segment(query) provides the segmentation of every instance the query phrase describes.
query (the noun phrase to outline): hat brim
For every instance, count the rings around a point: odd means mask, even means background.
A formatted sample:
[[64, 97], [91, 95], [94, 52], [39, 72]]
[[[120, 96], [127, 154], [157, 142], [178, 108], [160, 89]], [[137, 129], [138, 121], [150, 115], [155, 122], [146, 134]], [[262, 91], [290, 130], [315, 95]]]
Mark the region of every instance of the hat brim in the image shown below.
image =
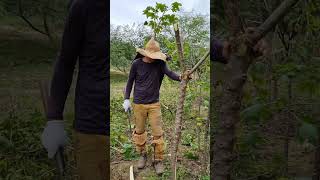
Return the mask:
[[163, 53], [161, 51], [155, 52], [150, 52], [140, 48], [138, 48], [137, 47], [136, 52], [139, 53], [144, 56], [148, 57], [152, 59], [158, 59], [166, 62], [166, 60], [167, 56]]

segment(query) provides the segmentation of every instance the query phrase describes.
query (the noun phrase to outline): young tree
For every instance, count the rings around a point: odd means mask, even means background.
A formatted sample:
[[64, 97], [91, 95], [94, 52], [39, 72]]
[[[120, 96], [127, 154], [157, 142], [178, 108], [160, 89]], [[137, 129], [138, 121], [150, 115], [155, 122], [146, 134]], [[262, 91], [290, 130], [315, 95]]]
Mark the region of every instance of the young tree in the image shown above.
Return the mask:
[[[154, 37], [155, 37], [166, 27], [173, 25], [176, 47], [178, 54], [180, 66], [180, 71], [183, 72], [182, 80], [180, 84], [179, 93], [179, 99], [177, 104], [177, 108], [175, 122], [175, 136], [172, 147], [171, 152], [171, 157], [172, 179], [177, 179], [176, 167], [178, 147], [180, 142], [181, 136], [182, 119], [183, 115], [184, 105], [185, 98], [187, 85], [189, 81], [189, 77], [204, 61], [208, 56], [210, 52], [206, 52], [199, 62], [187, 73], [185, 73], [186, 69], [185, 61], [185, 57], [182, 40], [178, 23], [178, 18], [173, 14], [167, 14], [168, 10], [168, 6], [157, 2], [155, 7], [148, 6], [144, 11], [144, 14], [151, 20], [144, 23], [149, 26], [153, 29]], [[177, 2], [171, 3], [171, 11], [174, 12], [179, 11], [181, 4]], [[160, 11], [163, 15], [158, 15]]]
[[236, 125], [240, 119], [240, 108], [243, 94], [243, 87], [247, 78], [247, 72], [249, 67], [253, 61], [252, 48], [255, 43], [264, 36], [282, 19], [284, 15], [288, 13], [297, 0], [286, 0], [270, 15], [268, 19], [263, 22], [258, 28], [258, 32], [252, 34], [249, 32], [245, 33], [241, 33], [242, 27], [240, 16], [240, 1], [229, 0], [225, 2], [225, 8], [229, 25], [229, 30], [232, 41], [232, 53], [228, 64], [224, 71], [225, 78], [222, 85], [223, 91], [221, 98], [223, 104], [219, 107], [218, 114], [218, 119], [216, 133], [214, 137], [213, 152], [213, 163], [211, 170], [212, 175], [211, 178], [217, 180], [230, 180], [231, 178], [232, 163], [234, 159], [234, 149], [236, 134]]

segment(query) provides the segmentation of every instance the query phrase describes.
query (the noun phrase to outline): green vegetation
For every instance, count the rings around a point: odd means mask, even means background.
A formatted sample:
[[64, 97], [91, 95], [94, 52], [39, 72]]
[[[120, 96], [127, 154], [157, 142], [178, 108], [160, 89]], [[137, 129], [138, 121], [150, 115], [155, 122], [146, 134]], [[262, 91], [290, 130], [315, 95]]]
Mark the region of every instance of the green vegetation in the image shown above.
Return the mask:
[[[240, 113], [236, 113], [233, 120], [235, 142], [233, 152], [235, 157], [230, 161], [232, 166], [231, 179], [292, 179], [296, 177], [312, 177], [319, 180], [320, 128], [319, 114], [320, 90], [319, 81], [320, 77], [319, 48], [319, 30], [320, 20], [319, 16], [320, 8], [320, 1], [309, 0], [307, 1], [299, 1], [279, 23], [265, 38], [272, 48], [272, 54], [253, 60], [248, 70], [246, 83], [241, 94], [242, 100], [233, 103], [241, 102]], [[252, 2], [242, 1], [237, 5], [230, 1], [229, 5], [235, 5], [232, 12], [239, 12], [239, 16], [235, 18], [233, 13], [226, 11], [228, 3], [224, 4], [220, 1], [212, 1], [211, 7], [213, 15], [211, 20], [215, 22], [214, 35], [222, 39], [230, 38], [232, 32], [231, 23], [239, 22], [242, 28], [259, 26], [279, 5], [282, 1], [269, 0]], [[218, 121], [226, 120], [218, 117], [225, 111], [221, 108], [226, 102], [221, 102], [221, 96], [228, 91], [222, 90], [220, 85], [227, 79], [222, 74], [224, 66], [215, 63], [211, 69], [215, 78], [215, 87], [212, 87], [212, 104], [213, 140], [217, 142], [216, 134]], [[229, 21], [232, 17], [236, 19], [241, 18], [241, 22], [237, 21]], [[213, 148], [212, 157], [216, 155]]]
[[[149, 18], [144, 25], [140, 24], [116, 26], [111, 26], [111, 94], [111, 168], [111, 179], [128, 178], [129, 166], [135, 164], [137, 156], [134, 151], [129, 131], [128, 118], [122, 107], [123, 100], [123, 89], [126, 85], [127, 75], [130, 69], [131, 62], [136, 55], [135, 48], [144, 46], [151, 36], [155, 36], [160, 45], [162, 51], [172, 56], [172, 61], [167, 63], [170, 69], [180, 74], [180, 64], [176, 47], [175, 37], [173, 31], [173, 23], [179, 22], [180, 31], [184, 36], [183, 44], [186, 68], [192, 68], [208, 49], [209, 45], [209, 25], [207, 16], [196, 14], [192, 12], [178, 12], [180, 8], [181, 4], [175, 3], [169, 6], [165, 4], [155, 3], [155, 7], [149, 6], [142, 13]], [[195, 72], [193, 79], [189, 84], [185, 104], [185, 110], [182, 134], [182, 142], [178, 154], [178, 167], [177, 174], [180, 179], [205, 179], [209, 176], [208, 166], [209, 162], [208, 155], [208, 147], [209, 137], [208, 133], [209, 81], [209, 60], [204, 65]], [[178, 98], [179, 96], [179, 83], [170, 80], [165, 76], [160, 93], [160, 99], [165, 137], [166, 150], [165, 153], [165, 162], [166, 170], [160, 179], [169, 179], [172, 173], [170, 169], [170, 151], [173, 145], [175, 118]], [[149, 133], [148, 145], [148, 150], [149, 158], [147, 166], [144, 170], [136, 170], [136, 178], [159, 179], [156, 175], [151, 163], [153, 149], [150, 145], [151, 140]]]
[[[57, 50], [47, 38], [32, 30], [27, 26], [22, 23], [21, 19], [12, 16], [8, 17], [0, 17], [0, 116], [0, 179], [28, 179], [32, 180], [43, 179], [53, 179], [56, 174], [54, 167], [53, 161], [48, 159], [46, 151], [40, 143], [40, 135], [46, 122], [43, 113], [43, 109], [38, 84], [39, 80], [49, 80], [52, 72], [53, 62], [56, 57]], [[73, 106], [73, 86], [71, 92], [66, 104], [65, 117], [67, 124], [66, 126], [70, 138], [72, 136]], [[68, 159], [66, 179], [73, 179], [74, 160], [72, 146], [72, 141], [66, 150]]]

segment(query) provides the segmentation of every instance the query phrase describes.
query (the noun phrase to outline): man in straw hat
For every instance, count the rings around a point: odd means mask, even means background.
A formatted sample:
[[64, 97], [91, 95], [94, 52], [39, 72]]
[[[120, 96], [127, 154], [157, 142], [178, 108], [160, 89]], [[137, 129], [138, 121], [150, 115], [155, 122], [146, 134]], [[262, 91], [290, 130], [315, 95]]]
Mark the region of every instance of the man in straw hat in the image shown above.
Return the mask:
[[[165, 74], [166, 75], [173, 80], [180, 81], [182, 76], [180, 76], [168, 69], [166, 62], [167, 62], [168, 56], [160, 51], [160, 47], [158, 42], [151, 38], [144, 49], [137, 48], [137, 55], [132, 65], [127, 84], [123, 106], [126, 112], [132, 107], [129, 99], [133, 84], [135, 83], [134, 89], [133, 108], [135, 119], [135, 129], [133, 133], [133, 140], [136, 146], [136, 149], [140, 155], [137, 167], [141, 169], [145, 167], [147, 158], [146, 153], [146, 145], [147, 135], [145, 128], [146, 119], [148, 118], [151, 126], [153, 138], [152, 144], [155, 146], [154, 162], [154, 166], [157, 174], [162, 174], [164, 170], [163, 162], [164, 146], [161, 113], [159, 99], [159, 92], [162, 80]], [[231, 47], [230, 43], [226, 41], [222, 43], [221, 41], [213, 38], [211, 45], [211, 57], [212, 61], [221, 62], [219, 63], [227, 64], [231, 53]], [[255, 54], [256, 52], [258, 56], [267, 54], [269, 47], [265, 40], [260, 40], [254, 48]], [[253, 31], [255, 29], [248, 29]]]
[[170, 70], [169, 69], [166, 63], [168, 59], [167, 55], [161, 52], [160, 47], [158, 42], [151, 38], [144, 49], [137, 48], [137, 57], [132, 64], [127, 84], [123, 106], [126, 112], [132, 108], [129, 99], [133, 84], [135, 83], [133, 96], [133, 109], [135, 120], [135, 128], [133, 134], [133, 140], [136, 146], [136, 149], [140, 156], [137, 166], [140, 170], [145, 167], [147, 158], [146, 151], [147, 132], [145, 130], [145, 124], [148, 117], [151, 126], [153, 139], [152, 143], [154, 146], [155, 151], [154, 158], [154, 166], [157, 174], [159, 175], [163, 173], [164, 169], [163, 161], [164, 157], [164, 144], [161, 114], [159, 95], [160, 88], [164, 75], [166, 75], [173, 80], [177, 81], [181, 81], [181, 76]]

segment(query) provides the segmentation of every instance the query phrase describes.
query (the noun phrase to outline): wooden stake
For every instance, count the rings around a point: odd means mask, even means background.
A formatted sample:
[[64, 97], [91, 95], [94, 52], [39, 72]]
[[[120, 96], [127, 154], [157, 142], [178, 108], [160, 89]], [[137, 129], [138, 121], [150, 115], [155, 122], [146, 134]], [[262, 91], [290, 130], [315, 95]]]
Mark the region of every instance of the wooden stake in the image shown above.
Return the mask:
[[131, 164], [130, 169], [130, 180], [134, 180], [134, 176], [133, 167]]

